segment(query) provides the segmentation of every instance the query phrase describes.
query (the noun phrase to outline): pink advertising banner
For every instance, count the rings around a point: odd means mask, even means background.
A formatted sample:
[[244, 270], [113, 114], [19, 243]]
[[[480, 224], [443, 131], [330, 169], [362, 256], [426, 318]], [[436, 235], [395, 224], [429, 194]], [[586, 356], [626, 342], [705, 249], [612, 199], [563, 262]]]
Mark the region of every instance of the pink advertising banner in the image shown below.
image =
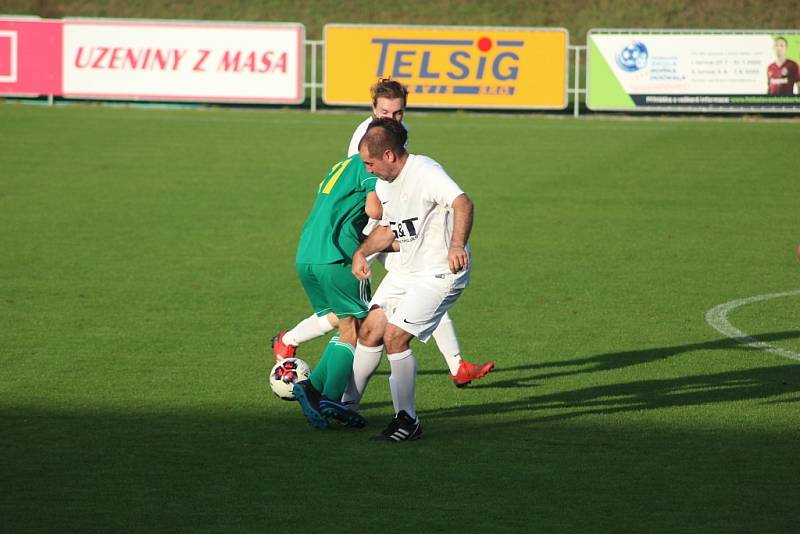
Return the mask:
[[31, 96], [50, 94], [61, 94], [62, 84], [61, 74], [62, 48], [62, 22], [58, 21], [26, 18], [0, 17], [0, 94], [10, 95]]

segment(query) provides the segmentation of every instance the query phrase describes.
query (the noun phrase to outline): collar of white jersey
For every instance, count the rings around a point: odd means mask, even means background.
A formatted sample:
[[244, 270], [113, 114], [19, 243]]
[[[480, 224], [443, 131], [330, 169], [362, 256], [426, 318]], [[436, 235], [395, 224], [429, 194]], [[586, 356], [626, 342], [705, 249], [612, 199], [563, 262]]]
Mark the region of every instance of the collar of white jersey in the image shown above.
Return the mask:
[[414, 154], [408, 153], [408, 156], [403, 167], [398, 175], [392, 182], [394, 184], [399, 184], [408, 173], [409, 171], [408, 169], [412, 166], [414, 162], [416, 157]]

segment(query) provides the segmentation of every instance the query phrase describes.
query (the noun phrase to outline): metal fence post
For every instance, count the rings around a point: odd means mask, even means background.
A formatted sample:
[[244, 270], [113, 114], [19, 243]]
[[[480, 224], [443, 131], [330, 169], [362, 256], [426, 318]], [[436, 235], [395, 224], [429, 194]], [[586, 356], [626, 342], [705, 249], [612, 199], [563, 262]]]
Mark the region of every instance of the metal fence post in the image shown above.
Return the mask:
[[574, 98], [573, 105], [574, 109], [573, 114], [575, 118], [579, 118], [580, 96], [580, 54], [581, 46], [575, 46], [574, 83], [574, 87], [573, 94]]
[[311, 112], [316, 112], [316, 107], [317, 103], [316, 101], [317, 79], [317, 42], [312, 40], [311, 45], [312, 58], [311, 65]]

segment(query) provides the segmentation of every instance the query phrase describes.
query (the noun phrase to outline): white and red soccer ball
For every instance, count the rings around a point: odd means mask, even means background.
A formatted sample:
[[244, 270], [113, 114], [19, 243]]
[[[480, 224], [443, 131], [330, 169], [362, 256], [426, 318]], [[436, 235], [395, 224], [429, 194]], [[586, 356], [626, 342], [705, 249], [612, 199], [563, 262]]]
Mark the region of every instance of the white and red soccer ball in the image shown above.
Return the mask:
[[311, 373], [311, 369], [307, 362], [298, 358], [285, 358], [274, 365], [270, 372], [269, 380], [271, 389], [275, 395], [284, 400], [290, 401], [295, 399], [293, 392], [293, 387], [296, 382], [308, 379]]

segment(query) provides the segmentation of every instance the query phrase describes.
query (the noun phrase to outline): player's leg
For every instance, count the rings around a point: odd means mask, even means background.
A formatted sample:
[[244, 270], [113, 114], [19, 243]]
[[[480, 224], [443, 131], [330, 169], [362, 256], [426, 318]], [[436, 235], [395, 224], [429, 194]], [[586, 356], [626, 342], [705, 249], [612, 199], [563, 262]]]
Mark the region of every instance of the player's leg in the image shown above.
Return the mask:
[[415, 408], [416, 361], [409, 341], [415, 337], [424, 342], [428, 340], [440, 322], [442, 317], [454, 303], [468, 283], [469, 272], [458, 275], [449, 275], [438, 278], [424, 276], [414, 277], [407, 281], [409, 289], [399, 302], [390, 319], [384, 335], [384, 341], [391, 367], [390, 386], [396, 415], [384, 431], [372, 439], [391, 441], [406, 441], [418, 438], [423, 433]]
[[[309, 424], [318, 429], [326, 429], [329, 425], [326, 417], [321, 413], [319, 403], [322, 397], [322, 390], [327, 377], [327, 362], [321, 360], [315, 368], [310, 378], [295, 384], [293, 388], [293, 392], [303, 413]], [[317, 316], [323, 317], [332, 310], [327, 298], [323, 282], [315, 271], [314, 265], [297, 263], [296, 270], [301, 283]]]
[[391, 370], [389, 380], [395, 413], [404, 411], [410, 416], [416, 419], [415, 398], [416, 360], [410, 345], [413, 335], [392, 324], [388, 324], [384, 336], [384, 343]]
[[383, 332], [386, 326], [386, 316], [381, 308], [375, 306], [369, 313], [367, 317], [360, 326], [358, 340], [355, 348], [352, 369], [352, 376], [342, 398], [343, 402], [349, 405], [355, 410], [359, 409], [360, 403], [370, 379], [378, 368], [383, 350]]
[[[354, 347], [357, 337], [357, 328], [360, 321], [352, 317], [342, 318], [340, 320], [340, 335], [335, 342], [329, 343], [324, 356], [328, 363], [326, 382], [322, 391], [324, 396], [320, 402], [320, 410], [323, 415], [329, 418], [335, 419], [349, 427], [362, 428], [367, 424], [366, 419], [349, 405], [342, 402], [341, 400], [346, 388], [351, 381], [354, 353]], [[343, 340], [347, 340], [346, 344]]]
[[419, 419], [416, 414], [415, 405], [416, 360], [410, 347], [410, 342], [414, 336], [393, 324], [387, 324], [384, 340], [391, 369], [389, 380], [395, 415], [387, 427], [379, 434], [372, 436], [371, 439], [385, 441], [408, 441], [418, 439], [422, 433], [422, 429]]
[[433, 333], [432, 336], [440, 352], [444, 358], [452, 376], [456, 374], [462, 360], [460, 352], [460, 347], [453, 323], [448, 313], [442, 317], [439, 325]]
[[368, 383], [371, 377], [378, 368], [383, 350], [383, 336], [393, 304], [405, 293], [408, 282], [403, 276], [396, 273], [389, 272], [384, 278], [370, 303], [370, 311], [359, 330], [359, 338], [356, 347], [353, 365], [353, 376], [342, 400], [349, 403], [354, 409], [358, 409]]
[[399, 442], [418, 439], [422, 434], [422, 428], [419, 419], [416, 414], [415, 401], [416, 359], [409, 345], [413, 335], [391, 323], [386, 328], [384, 339], [391, 370], [389, 381], [395, 415], [386, 428], [381, 433], [370, 437], [375, 440]]
[[[360, 400], [370, 378], [378, 368], [383, 350], [382, 335], [386, 322], [386, 318], [380, 308], [375, 308], [368, 316], [359, 328], [359, 335], [356, 341], [353, 366], [353, 374], [343, 397], [343, 401], [349, 405], [355, 410], [359, 409]], [[385, 253], [376, 253], [366, 258], [370, 266], [375, 260], [382, 264]]]
[[361, 320], [367, 315], [367, 304], [370, 298], [369, 282], [365, 281], [361, 282], [352, 276], [351, 265], [342, 263], [315, 266], [315, 271], [323, 284], [327, 302], [338, 318], [339, 326], [339, 335], [327, 345], [324, 355], [326, 368], [324, 385], [321, 390], [323, 398], [320, 404], [322, 414], [337, 419], [349, 426], [362, 427], [367, 423], [361, 416], [341, 403], [342, 397], [352, 375], [354, 352]]
[[[324, 289], [314, 273], [311, 264], [298, 263], [295, 266], [298, 277], [314, 311], [313, 315], [303, 320], [288, 332], [281, 332], [272, 338], [272, 349], [277, 361], [287, 357], [296, 357], [296, 350], [299, 343], [313, 339], [312, 334], [324, 333], [332, 330], [335, 324], [335, 316], [331, 312], [330, 308], [325, 299]], [[330, 320], [329, 316], [334, 317]]]
[[277, 360], [296, 355], [297, 346], [305, 342], [309, 341], [326, 334], [337, 327], [338, 321], [334, 313], [329, 313], [321, 317], [315, 313], [310, 316], [297, 323], [294, 327], [284, 332], [280, 332], [272, 338], [272, 348]]
[[332, 400], [340, 401], [352, 373], [352, 365], [357, 335], [358, 320], [353, 317], [341, 317], [339, 323], [339, 334], [326, 347], [324, 356], [327, 360], [327, 366], [325, 379], [322, 391], [324, 397]]
[[[453, 322], [448, 313], [445, 313], [436, 329], [432, 335], [440, 352], [444, 358], [450, 372], [451, 378], [457, 387], [465, 387], [473, 380], [481, 378], [490, 372], [494, 366], [494, 362], [492, 361], [477, 365], [462, 359], [460, 347]], [[383, 253], [375, 259], [381, 262], [388, 272], [397, 266], [399, 255], [392, 253]]]
[[432, 335], [437, 345], [449, 368], [452, 380], [457, 387], [464, 387], [474, 380], [481, 378], [490, 372], [494, 366], [494, 362], [490, 361], [482, 364], [474, 364], [461, 358], [460, 348], [454, 325], [449, 313], [445, 313], [436, 329]]

